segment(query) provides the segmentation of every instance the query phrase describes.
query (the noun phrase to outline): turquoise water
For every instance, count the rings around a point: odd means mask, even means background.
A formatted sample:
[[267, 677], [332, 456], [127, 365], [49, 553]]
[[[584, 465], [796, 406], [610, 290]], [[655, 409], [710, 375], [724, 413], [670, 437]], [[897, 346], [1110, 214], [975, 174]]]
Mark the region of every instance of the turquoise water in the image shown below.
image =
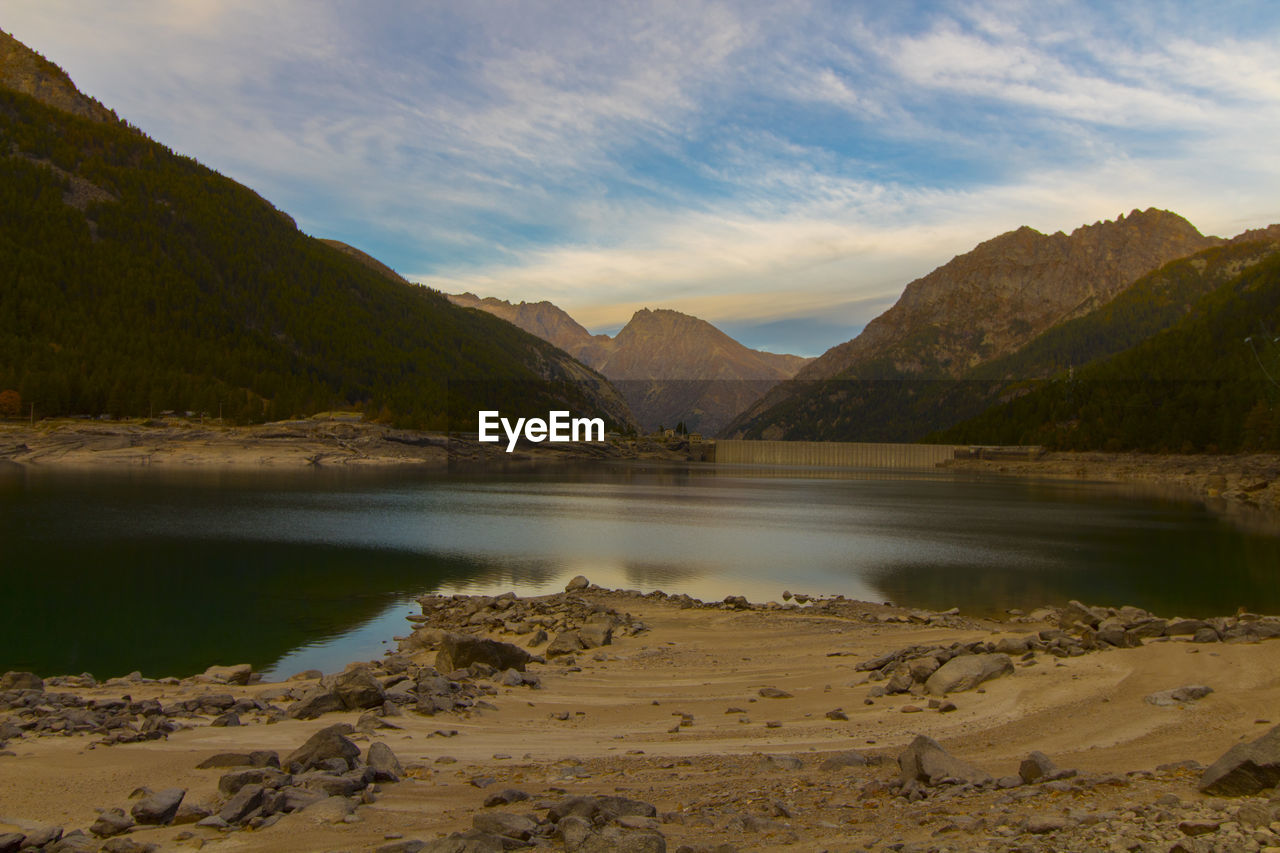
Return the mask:
[[102, 678], [139, 669], [147, 676], [188, 675], [214, 663], [247, 662], [285, 675], [302, 668], [332, 669], [383, 653], [422, 592], [551, 592], [579, 572], [602, 585], [686, 593], [706, 599], [741, 593], [753, 600], [778, 599], [783, 589], [978, 613], [1078, 599], [1101, 604], [1136, 604], [1166, 615], [1215, 615], [1248, 609], [1280, 612], [1280, 538], [1235, 528], [1193, 502], [1140, 497], [1103, 485], [988, 479], [942, 474], [891, 478], [874, 472], [836, 476], [730, 468], [596, 465], [533, 472], [448, 475], [331, 472], [227, 474], [139, 471], [126, 474], [12, 471], [0, 476], [3, 602], [0, 606], [0, 671], [20, 667], [47, 675], [88, 671]]

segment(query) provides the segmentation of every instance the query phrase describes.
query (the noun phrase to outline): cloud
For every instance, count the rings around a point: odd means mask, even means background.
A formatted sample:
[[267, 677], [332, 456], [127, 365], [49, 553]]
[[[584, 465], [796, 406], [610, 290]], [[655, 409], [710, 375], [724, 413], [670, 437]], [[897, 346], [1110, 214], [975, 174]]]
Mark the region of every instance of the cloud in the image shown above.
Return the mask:
[[1280, 220], [1280, 163], [1272, 154], [1280, 126], [1280, 68], [1273, 59], [1280, 15], [1266, 2], [1240, 4], [1227, 16], [1207, 7], [1074, 2], [850, 3], [821, 0], [592, 4], [574, 2], [427, 4], [384, 0], [375, 7], [338, 0], [125, 0], [103, 5], [69, 0], [8, 0], [4, 26], [69, 70], [80, 86], [162, 141], [248, 184], [294, 215], [305, 230], [358, 245], [406, 274], [441, 288], [526, 300], [551, 298], [593, 327], [623, 323], [636, 307], [670, 306], [750, 330], [782, 317], [852, 334], [910, 281], [982, 240], [1023, 224], [1052, 232], [1152, 205], [1177, 210], [1208, 232], [1228, 233]]

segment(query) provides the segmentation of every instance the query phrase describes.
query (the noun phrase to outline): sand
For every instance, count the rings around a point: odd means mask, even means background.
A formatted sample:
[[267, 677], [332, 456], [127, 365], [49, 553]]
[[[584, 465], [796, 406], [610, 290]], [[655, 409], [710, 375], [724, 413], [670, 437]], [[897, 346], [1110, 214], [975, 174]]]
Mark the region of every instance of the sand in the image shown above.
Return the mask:
[[[1243, 738], [1255, 738], [1280, 719], [1280, 642], [1193, 644], [1185, 636], [1063, 659], [1039, 654], [1036, 664], [952, 698], [958, 710], [903, 713], [904, 705], [926, 706], [924, 695], [885, 696], [865, 702], [872, 686], [856, 662], [904, 646], [1026, 635], [1046, 625], [964, 620], [949, 627], [832, 617], [808, 611], [692, 609], [630, 594], [592, 590], [585, 597], [643, 620], [651, 630], [577, 656], [578, 672], [556, 663], [529, 665], [542, 681], [542, 689], [500, 687], [490, 700], [498, 710], [386, 718], [402, 729], [374, 733], [394, 750], [413, 778], [383, 787], [374, 803], [358, 807], [356, 822], [323, 825], [302, 811], [256, 832], [168, 827], [136, 831], [130, 838], [178, 850], [203, 841], [225, 851], [371, 850], [397, 836], [427, 840], [468, 828], [486, 796], [505, 787], [521, 788], [537, 799], [571, 793], [622, 794], [655, 804], [669, 846], [730, 843], [743, 850], [861, 850], [894, 840], [928, 842], [943, 824], [1012, 812], [1017, 815], [1123, 809], [1171, 793], [1191, 806], [1206, 799], [1196, 791], [1197, 772], [1171, 769], [1148, 777], [1123, 775], [1186, 759], [1208, 764]], [[212, 728], [204, 718], [158, 742], [93, 747], [94, 735], [14, 739], [0, 762], [0, 831], [52, 823], [85, 828], [95, 819], [94, 807], [125, 806], [134, 788], [182, 786], [192, 801], [214, 804], [220, 770], [196, 770], [197, 763], [216, 752], [273, 749], [285, 755], [321, 727], [359, 715], [341, 712], [313, 720]], [[999, 776], [1017, 773], [1019, 761], [1034, 749], [1083, 774], [1121, 774], [1116, 780], [1008, 805], [989, 792], [925, 809], [886, 794], [859, 794], [868, 783], [896, 779], [895, 756], [918, 733], [929, 734], [955, 754]], [[213, 687], [185, 681], [180, 685], [135, 685], [127, 691], [135, 699], [157, 695], [166, 703], [212, 690], [253, 697], [271, 686]], [[1209, 684], [1212, 695], [1182, 707], [1155, 707], [1144, 696], [1186, 684]], [[851, 748], [885, 764], [842, 771], [818, 770], [822, 757]], [[804, 765], [799, 771], [762, 766], [761, 754], [797, 756]], [[95, 697], [120, 696], [120, 687], [78, 691]], [[793, 698], [760, 698], [764, 687], [781, 688]], [[965, 850], [966, 832], [952, 829], [946, 837]], [[868, 612], [904, 615], [909, 611], [867, 606]], [[419, 649], [414, 659], [431, 664], [435, 653]], [[825, 717], [835, 707], [845, 710], [847, 722]], [[483, 789], [469, 782], [485, 775], [494, 781]], [[365, 749], [371, 738], [358, 732], [352, 737]], [[528, 802], [508, 810], [530, 813]]]

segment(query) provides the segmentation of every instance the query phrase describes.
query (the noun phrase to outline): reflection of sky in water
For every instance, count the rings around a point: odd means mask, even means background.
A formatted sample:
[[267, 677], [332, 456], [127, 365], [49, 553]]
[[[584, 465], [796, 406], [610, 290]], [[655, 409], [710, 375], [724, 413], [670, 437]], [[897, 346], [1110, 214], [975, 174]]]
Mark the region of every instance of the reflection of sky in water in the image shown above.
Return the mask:
[[[291, 479], [284, 487], [268, 478], [213, 487], [164, 480], [136, 482], [124, 500], [76, 492], [31, 512], [61, 512], [76, 520], [72, 526], [50, 518], [30, 520], [31, 535], [95, 541], [228, 541], [368, 549], [370, 562], [394, 552], [428, 564], [453, 559], [473, 568], [422, 582], [421, 591], [538, 594], [558, 591], [576, 573], [604, 586], [682, 592], [709, 600], [740, 593], [753, 600], [777, 600], [783, 590], [989, 612], [1007, 606], [1030, 606], [1077, 597], [1102, 603], [1176, 607], [1190, 613], [1247, 602], [1260, 609], [1280, 606], [1269, 572], [1279, 556], [1275, 538], [1243, 534], [1189, 503], [1126, 498], [1106, 486], [950, 477], [820, 479], [644, 472], [622, 467], [509, 477]], [[279, 675], [378, 655], [392, 636], [408, 631], [404, 615], [414, 608], [402, 585], [377, 614], [357, 625], [336, 625], [276, 664]], [[1206, 601], [1202, 593], [1204, 571], [1213, 570], [1224, 601]]]

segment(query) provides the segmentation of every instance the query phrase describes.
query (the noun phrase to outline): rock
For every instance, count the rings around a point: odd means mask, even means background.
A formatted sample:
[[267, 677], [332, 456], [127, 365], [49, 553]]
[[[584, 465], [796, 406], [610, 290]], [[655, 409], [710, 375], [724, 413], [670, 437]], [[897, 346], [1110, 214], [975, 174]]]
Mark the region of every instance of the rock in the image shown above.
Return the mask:
[[354, 767], [361, 754], [358, 746], [344, 736], [353, 731], [353, 727], [346, 723], [338, 723], [317, 731], [301, 746], [283, 760], [283, 767], [292, 773], [304, 772], [317, 766], [329, 759], [341, 759], [350, 767]]
[[47, 849], [53, 853], [98, 853], [100, 846], [100, 842], [80, 830], [74, 830], [64, 836]]
[[516, 789], [506, 789], [496, 794], [491, 795], [485, 799], [483, 805], [486, 807], [493, 807], [501, 805], [508, 805], [517, 802], [528, 800], [530, 795], [523, 791]]
[[589, 821], [606, 822], [628, 815], [647, 817], [656, 817], [657, 811], [653, 805], [642, 801], [616, 796], [570, 796], [562, 799], [548, 809], [548, 818], [556, 824], [566, 817], [573, 816]]
[[849, 719], [848, 715], [841, 708], [837, 708], [830, 711], [826, 712], [825, 717], [830, 720], [837, 721], [848, 721]]
[[1059, 626], [1064, 629], [1070, 628], [1077, 622], [1096, 629], [1101, 622], [1105, 618], [1105, 614], [1076, 600], [1072, 600], [1059, 612], [1058, 617]]
[[1280, 784], [1280, 724], [1256, 740], [1234, 746], [1205, 770], [1198, 787], [1202, 792], [1216, 796], [1241, 796], [1252, 795]]
[[63, 828], [59, 826], [48, 826], [33, 830], [27, 833], [24, 845], [27, 847], [41, 848], [59, 841], [63, 835]]
[[294, 786], [286, 786], [264, 794], [264, 812], [277, 813], [290, 813], [304, 809], [315, 803], [324, 799], [330, 795], [323, 792]]
[[909, 677], [915, 682], [924, 683], [941, 666], [938, 660], [934, 655], [929, 655], [911, 660], [908, 665]]
[[565, 850], [569, 853], [666, 853], [667, 847], [665, 838], [660, 832], [650, 829], [629, 829], [618, 826], [607, 826], [597, 830], [590, 830], [580, 838], [574, 838], [572, 844], [569, 837], [565, 836]]
[[305, 720], [314, 719], [326, 713], [344, 710], [345, 707], [340, 697], [329, 687], [322, 684], [317, 684], [312, 687], [296, 702], [289, 706], [286, 710], [288, 716], [295, 719]]
[[388, 745], [383, 742], [379, 741], [370, 745], [367, 752], [366, 763], [368, 767], [374, 774], [374, 781], [383, 782], [398, 782], [404, 775], [403, 767], [394, 753]]
[[1073, 824], [1062, 817], [1039, 815], [1028, 819], [1026, 826], [1026, 832], [1030, 834], [1042, 835], [1060, 831], [1070, 828]]
[[1196, 630], [1192, 641], [1200, 644], [1207, 643], [1219, 642], [1221, 638], [1216, 630], [1212, 626], [1208, 626]]
[[219, 716], [210, 722], [210, 727], [220, 727], [241, 726], [241, 721], [238, 714], [234, 712], [229, 712]]
[[257, 784], [270, 788], [279, 787], [289, 782], [289, 775], [273, 768], [246, 768], [227, 773], [220, 777], [218, 786], [220, 794], [227, 798], [233, 796], [246, 785]]
[[334, 824], [343, 823], [347, 817], [354, 813], [356, 806], [354, 801], [343, 796], [329, 796], [301, 809], [299, 813], [313, 822], [320, 823]]
[[26, 838], [23, 833], [4, 833], [0, 835], [0, 853], [17, 853], [23, 848]]
[[174, 787], [162, 790], [146, 796], [132, 807], [131, 812], [133, 818], [139, 824], [168, 824], [173, 820], [186, 793], [186, 789]]
[[289, 681], [312, 680], [318, 680], [322, 678], [323, 674], [320, 670], [314, 669], [308, 669], [294, 674], [287, 679]]
[[867, 762], [866, 758], [856, 751], [848, 750], [827, 757], [819, 766], [820, 771], [834, 771], [866, 766]]
[[547, 658], [572, 654], [583, 649], [584, 645], [577, 630], [567, 630], [559, 633], [546, 647], [545, 654]]
[[565, 585], [565, 592], [572, 592], [588, 588], [590, 584], [589, 580], [584, 575], [578, 575], [573, 578]]
[[612, 620], [604, 621], [597, 621], [593, 620], [579, 628], [577, 632], [583, 648], [588, 649], [596, 648], [612, 644], [613, 630]]
[[512, 813], [500, 812], [481, 812], [473, 815], [473, 826], [478, 830], [485, 833], [513, 838], [523, 841], [528, 839], [537, 831], [538, 825], [536, 821], [526, 816]]
[[993, 777], [985, 771], [951, 755], [934, 740], [924, 735], [918, 735], [898, 757], [900, 772], [900, 782], [905, 786], [912, 782], [934, 786], [946, 781], [976, 784], [983, 784], [993, 781]]
[[[259, 784], [247, 784], [238, 790], [236, 794], [224, 804], [216, 817], [228, 824], [235, 824], [240, 822], [263, 804], [265, 788]], [[202, 820], [196, 825], [204, 825]]]
[[344, 707], [349, 710], [361, 710], [381, 706], [387, 697], [382, 685], [366, 668], [359, 667], [342, 672], [334, 677], [329, 685]]
[[179, 825], [194, 824], [209, 817], [211, 813], [208, 809], [203, 806], [184, 800], [177, 810], [175, 815], [172, 820], [172, 824]]
[[1014, 672], [1012, 660], [1005, 654], [975, 654], [955, 657], [943, 664], [927, 681], [925, 687], [930, 694], [939, 695], [970, 690], [989, 680]]
[[788, 755], [763, 755], [759, 762], [759, 769], [762, 771], [793, 771], [803, 769], [803, 762], [799, 757]]
[[103, 838], [108, 838], [126, 832], [135, 825], [135, 821], [130, 817], [124, 814], [123, 810], [117, 808], [104, 810], [90, 827], [90, 833]]
[[1209, 820], [1186, 820], [1179, 822], [1178, 827], [1184, 834], [1194, 837], [1215, 832], [1221, 827], [1221, 821]]
[[532, 656], [524, 650], [512, 644], [459, 633], [446, 632], [441, 639], [441, 647], [436, 660], [436, 670], [447, 673], [466, 668], [477, 662], [487, 664], [497, 670], [515, 669], [523, 672]]
[[205, 769], [231, 767], [272, 767], [279, 768], [280, 764], [277, 752], [264, 750], [247, 753], [218, 753], [206, 759], [197, 765], [197, 769]]
[[1004, 637], [997, 641], [994, 647], [994, 652], [1012, 655], [1020, 655], [1026, 653], [1031, 646], [1032, 641], [1036, 638], [1024, 636], [1025, 637]]
[[211, 666], [205, 671], [204, 676], [218, 683], [241, 685], [249, 685], [252, 675], [252, 668], [250, 664], [245, 663], [228, 666]]
[[31, 672], [19, 671], [9, 671], [0, 676], [0, 691], [19, 690], [29, 690], [44, 691], [44, 683], [42, 679]]
[[1214, 692], [1212, 688], [1204, 685], [1188, 685], [1181, 687], [1163, 691], [1147, 695], [1143, 700], [1150, 704], [1163, 707], [1181, 704], [1198, 700]]
[[765, 687], [758, 690], [758, 696], [765, 698], [773, 698], [778, 699], [793, 698], [792, 694], [779, 688], [773, 687]]
[[133, 839], [122, 837], [111, 839], [100, 848], [101, 853], [149, 853], [159, 850], [158, 844], [143, 843]]
[[1031, 784], [1051, 778], [1058, 768], [1043, 752], [1034, 751], [1021, 762], [1019, 768], [1019, 776], [1024, 784]]

